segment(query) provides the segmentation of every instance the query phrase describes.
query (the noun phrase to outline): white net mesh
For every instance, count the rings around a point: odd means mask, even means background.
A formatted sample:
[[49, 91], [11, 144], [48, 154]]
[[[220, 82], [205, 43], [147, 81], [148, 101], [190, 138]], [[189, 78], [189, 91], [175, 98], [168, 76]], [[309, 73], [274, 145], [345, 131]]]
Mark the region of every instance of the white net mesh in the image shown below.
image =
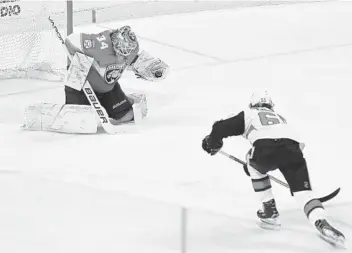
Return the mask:
[[48, 20], [49, 15], [53, 18], [56, 24], [60, 28], [60, 32], [64, 33], [65, 22], [66, 18], [64, 1], [58, 2], [42, 2], [12, 1], [0, 1], [0, 79], [19, 78], [32, 78], [56, 81], [60, 81], [64, 78], [64, 74], [66, 63], [66, 57], [60, 42], [57, 38]]

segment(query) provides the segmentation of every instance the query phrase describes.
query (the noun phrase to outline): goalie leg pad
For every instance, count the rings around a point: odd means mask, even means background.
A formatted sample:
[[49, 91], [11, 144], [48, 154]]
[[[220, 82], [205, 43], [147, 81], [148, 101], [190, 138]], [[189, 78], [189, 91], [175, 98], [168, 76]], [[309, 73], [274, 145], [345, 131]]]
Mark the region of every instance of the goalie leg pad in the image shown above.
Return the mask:
[[79, 133], [83, 134], [96, 133], [97, 131], [97, 122], [96, 117], [90, 106], [80, 105], [67, 105], [47, 103], [39, 103], [28, 106], [25, 110], [24, 124], [20, 127], [25, 130], [40, 131], [51, 131], [65, 133]]
[[147, 115], [148, 111], [147, 104], [146, 95], [141, 93], [131, 93], [133, 94], [128, 94], [128, 97], [133, 100], [133, 106], [132, 104], [134, 119], [135, 124], [139, 124]]

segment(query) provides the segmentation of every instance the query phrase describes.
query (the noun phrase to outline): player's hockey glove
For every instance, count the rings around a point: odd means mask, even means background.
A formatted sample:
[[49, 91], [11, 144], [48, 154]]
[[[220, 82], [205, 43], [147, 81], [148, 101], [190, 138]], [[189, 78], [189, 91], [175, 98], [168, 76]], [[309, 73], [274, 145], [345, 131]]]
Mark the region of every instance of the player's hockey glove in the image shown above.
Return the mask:
[[213, 140], [211, 136], [209, 135], [208, 135], [203, 139], [202, 144], [202, 146], [203, 150], [207, 152], [207, 153], [211, 155], [215, 155], [222, 147], [223, 145], [223, 141], [221, 140]]

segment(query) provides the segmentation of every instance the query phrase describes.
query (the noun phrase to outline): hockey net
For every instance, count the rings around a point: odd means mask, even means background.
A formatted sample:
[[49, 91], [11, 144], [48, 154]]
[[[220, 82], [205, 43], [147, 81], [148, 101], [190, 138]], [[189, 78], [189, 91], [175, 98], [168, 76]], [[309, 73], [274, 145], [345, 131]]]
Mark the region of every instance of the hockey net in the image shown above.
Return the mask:
[[0, 0], [0, 79], [23, 78], [31, 78], [55, 81], [59, 81], [63, 80], [65, 71], [66, 61], [65, 53], [48, 20], [49, 15], [55, 20], [56, 24], [64, 34], [66, 22], [65, 5], [64, 1], [55, 2], [49, 1], [40, 1], [32, 2], [13, 0]]

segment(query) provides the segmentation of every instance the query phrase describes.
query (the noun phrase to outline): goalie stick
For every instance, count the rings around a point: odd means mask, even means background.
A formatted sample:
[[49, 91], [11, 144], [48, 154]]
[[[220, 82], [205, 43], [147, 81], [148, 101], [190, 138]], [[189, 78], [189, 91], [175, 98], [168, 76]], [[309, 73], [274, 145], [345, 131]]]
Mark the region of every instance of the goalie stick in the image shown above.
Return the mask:
[[[323, 197], [317, 199], [322, 202], [326, 202], [332, 199], [336, 196], [337, 196], [340, 191], [340, 188], [337, 188], [336, 190], [329, 194]], [[231, 159], [232, 160], [237, 162], [243, 165], [245, 165], [247, 164], [243, 161], [234, 156], [229, 154], [224, 151], [221, 150], [217, 152]], [[270, 179], [279, 184], [287, 188], [290, 188], [288, 184], [274, 177], [275, 176], [268, 175]]]
[[[100, 103], [97, 97], [88, 80], [86, 80], [81, 88], [82, 89], [90, 104], [92, 108], [98, 117], [104, 130], [109, 134], [114, 134], [118, 133], [119, 128], [111, 124], [110, 120], [109, 122], [109, 117], [105, 109]], [[61, 35], [59, 31], [52, 18], [49, 15], [48, 19], [52, 26], [66, 53], [70, 60], [72, 60], [73, 56], [69, 53], [64, 40]], [[89, 61], [88, 57], [86, 55], [87, 61]], [[95, 62], [96, 61], [94, 61], [93, 66]]]

